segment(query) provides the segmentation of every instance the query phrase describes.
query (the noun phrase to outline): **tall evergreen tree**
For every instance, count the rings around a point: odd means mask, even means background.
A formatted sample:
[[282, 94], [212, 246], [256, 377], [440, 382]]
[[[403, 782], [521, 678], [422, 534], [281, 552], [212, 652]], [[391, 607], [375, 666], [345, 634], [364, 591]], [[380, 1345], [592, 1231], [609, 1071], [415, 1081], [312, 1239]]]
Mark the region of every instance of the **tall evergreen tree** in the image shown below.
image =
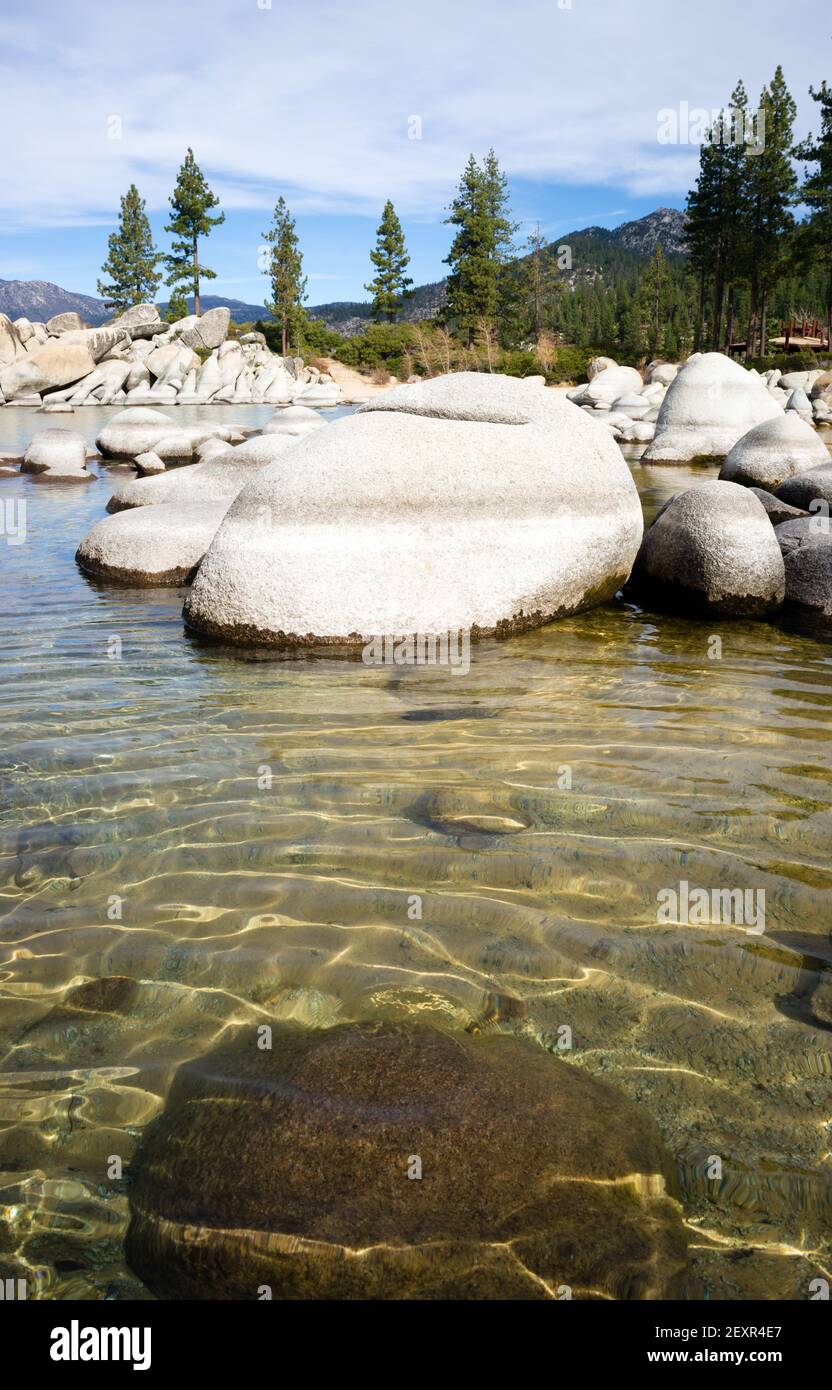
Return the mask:
[[267, 307], [279, 326], [281, 334], [282, 355], [286, 356], [293, 341], [299, 347], [305, 315], [302, 306], [306, 296], [306, 279], [302, 274], [302, 257], [294, 223], [282, 195], [276, 204], [271, 227], [262, 236], [271, 249], [265, 270], [270, 279], [272, 298]]
[[457, 229], [446, 263], [451, 267], [447, 282], [446, 318], [455, 321], [457, 331], [469, 345], [484, 322], [493, 324], [497, 316], [501, 268], [508, 258], [515, 228], [509, 217], [507, 179], [501, 171], [495, 154], [491, 149], [480, 168], [473, 154], [469, 157], [446, 221]]
[[660, 244], [657, 242], [642, 279], [639, 297], [644, 314], [647, 349], [651, 356], [655, 356], [662, 348], [669, 293], [669, 277], [667, 263]]
[[171, 287], [184, 282], [192, 291], [194, 299], [194, 313], [200, 314], [200, 279], [216, 279], [216, 272], [199, 263], [198, 239], [209, 235], [213, 227], [224, 222], [224, 212], [212, 217], [209, 211], [218, 205], [219, 200], [210, 188], [189, 147], [184, 161], [180, 169], [174, 191], [169, 200], [173, 211], [171, 223], [164, 228], [175, 236], [170, 253], [165, 259], [169, 274], [166, 283]]
[[825, 278], [826, 335], [828, 348], [832, 351], [832, 90], [824, 80], [819, 89], [810, 88], [810, 96], [820, 107], [820, 129], [817, 139], [811, 135], [794, 150], [795, 156], [805, 164], [817, 166], [807, 174], [799, 192], [800, 199], [810, 210], [806, 223], [802, 226], [799, 238], [799, 247], [808, 251], [809, 262], [820, 269]]
[[108, 237], [108, 256], [101, 273], [109, 278], [110, 283], [100, 279], [97, 284], [98, 292], [107, 300], [107, 307], [120, 313], [133, 305], [154, 299], [161, 277], [156, 268], [160, 257], [154, 245], [149, 221], [145, 212], [145, 202], [140, 197], [135, 185], [131, 184], [127, 193], [120, 200], [119, 227]]
[[402, 228], [392, 202], [388, 199], [384, 207], [380, 224], [377, 230], [376, 246], [369, 256], [376, 271], [375, 278], [364, 288], [373, 295], [373, 318], [378, 322], [385, 320], [394, 322], [405, 298], [409, 297], [412, 279], [405, 274], [410, 259], [407, 253]]
[[744, 228], [749, 265], [750, 301], [745, 356], [764, 355], [766, 347], [766, 315], [768, 295], [786, 268], [790, 234], [795, 222], [789, 208], [796, 196], [797, 180], [791, 161], [796, 106], [786, 86], [782, 70], [779, 64], [771, 83], [761, 94], [760, 107], [765, 123], [761, 152], [746, 156], [746, 224]]

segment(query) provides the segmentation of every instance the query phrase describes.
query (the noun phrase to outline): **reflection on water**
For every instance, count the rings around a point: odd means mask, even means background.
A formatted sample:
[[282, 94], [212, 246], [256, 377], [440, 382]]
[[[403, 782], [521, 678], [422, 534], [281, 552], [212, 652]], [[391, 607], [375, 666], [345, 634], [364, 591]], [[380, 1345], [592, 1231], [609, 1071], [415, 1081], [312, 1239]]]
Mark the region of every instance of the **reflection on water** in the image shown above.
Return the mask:
[[[679, 1165], [697, 1289], [713, 1298], [806, 1297], [810, 1280], [829, 1271], [832, 1032], [830, 893], [832, 647], [761, 624], [698, 626], [614, 605], [518, 638], [473, 648], [470, 673], [372, 669], [353, 661], [259, 661], [196, 643], [182, 633], [182, 591], [135, 591], [90, 584], [72, 563], [77, 541], [104, 509], [115, 471], [96, 464], [102, 478], [84, 488], [0, 479], [0, 497], [27, 499], [28, 541], [0, 547], [3, 582], [2, 811], [0, 861], [0, 1272], [23, 1273], [50, 1298], [142, 1296], [122, 1257], [127, 1201], [114, 1156], [127, 1166], [143, 1127], [160, 1109], [174, 1070], [236, 1024], [282, 1018], [323, 1027], [339, 1020], [415, 1017], [461, 1029], [505, 1029], [554, 1050], [564, 1024], [573, 1030], [571, 1061], [617, 1086], [653, 1115]], [[766, 889], [765, 935], [728, 925], [682, 926], [657, 922], [657, 894], [684, 881], [711, 889]], [[650, 511], [699, 474], [633, 467]], [[711, 630], [722, 635], [722, 660], [708, 659]]]

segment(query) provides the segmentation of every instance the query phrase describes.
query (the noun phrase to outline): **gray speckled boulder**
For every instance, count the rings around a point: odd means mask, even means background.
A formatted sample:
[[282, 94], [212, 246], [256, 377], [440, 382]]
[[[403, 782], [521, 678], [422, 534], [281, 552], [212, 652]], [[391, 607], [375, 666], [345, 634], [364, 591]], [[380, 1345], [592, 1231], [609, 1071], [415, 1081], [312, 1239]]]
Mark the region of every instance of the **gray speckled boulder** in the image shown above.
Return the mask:
[[86, 470], [86, 440], [82, 434], [67, 429], [48, 428], [35, 435], [25, 452], [21, 466], [21, 471], [59, 480], [93, 481], [93, 475]]
[[684, 463], [696, 458], [724, 458], [742, 436], [758, 424], [782, 415], [781, 408], [771, 397], [760, 379], [723, 354], [714, 352], [694, 355], [679, 371], [669, 386], [660, 408], [654, 438], [644, 453], [643, 462], [668, 463]]
[[820, 514], [815, 516], [802, 514], [796, 518], [790, 519], [775, 526], [775, 534], [783, 554], [808, 546], [832, 544], [832, 523], [829, 518]]
[[829, 462], [829, 454], [814, 428], [797, 413], [792, 411], [761, 423], [744, 435], [734, 446], [724, 461], [719, 475], [720, 479], [759, 487], [773, 492], [788, 478]]
[[158, 476], [132, 479], [118, 488], [108, 502], [107, 510], [111, 512], [160, 504], [180, 506], [203, 501], [232, 501], [244, 486], [259, 472], [288, 450], [297, 447], [295, 439], [285, 434], [252, 438], [237, 446], [210, 453], [206, 460], [190, 467], [168, 470]]
[[[685, 1264], [685, 1233], [675, 1200], [673, 1166], [650, 1122], [632, 1103], [585, 1072], [510, 1036], [451, 1034], [422, 1025], [345, 1024], [323, 1031], [275, 1025], [271, 1050], [259, 1050], [253, 1028], [178, 1069], [162, 1116], [148, 1128], [132, 1170], [127, 1260], [156, 1296], [170, 1299], [255, 1300], [264, 1284], [276, 1299], [554, 1299], [567, 1285], [574, 1298], [673, 1298]], [[422, 1176], [408, 1178], [416, 1157]]]
[[208, 548], [227, 508], [227, 502], [197, 502], [184, 506], [148, 506], [121, 512], [104, 518], [91, 529], [76, 552], [76, 560], [84, 571], [101, 578], [137, 586], [178, 585], [188, 583]]
[[777, 489], [776, 496], [781, 500], [807, 511], [812, 510], [812, 504], [820, 502], [832, 506], [832, 460], [825, 464], [789, 479]]
[[[230, 319], [230, 311], [227, 307], [221, 306], [209, 310], [200, 316], [189, 316], [187, 327], [179, 331], [183, 342], [193, 349], [213, 350], [226, 341]], [[174, 325], [174, 333], [179, 326]]]
[[314, 432], [251, 483], [232, 506], [210, 549], [186, 604], [186, 620], [196, 630], [231, 642], [280, 646], [359, 644], [378, 634], [435, 634], [464, 628], [475, 636], [524, 630], [612, 598], [629, 573], [643, 530], [641, 507], [630, 472], [611, 436], [558, 393], [508, 377], [462, 373], [381, 393], [354, 415]]
[[832, 622], [832, 529], [828, 518], [818, 515], [784, 523], [776, 528], [775, 533], [784, 556], [786, 585], [785, 606], [787, 615], [825, 624]]
[[752, 487], [748, 489], [758, 498], [766, 511], [773, 526], [777, 526], [785, 522], [806, 516], [808, 513], [799, 508], [794, 507], [776, 497], [774, 494], [763, 488]]
[[735, 483], [713, 480], [677, 495], [667, 504], [645, 536], [632, 577], [631, 590], [648, 604], [664, 610], [688, 612], [694, 616], [763, 617], [777, 611], [782, 604], [785, 586], [784, 566], [776, 536], [763, 506], [750, 490]]

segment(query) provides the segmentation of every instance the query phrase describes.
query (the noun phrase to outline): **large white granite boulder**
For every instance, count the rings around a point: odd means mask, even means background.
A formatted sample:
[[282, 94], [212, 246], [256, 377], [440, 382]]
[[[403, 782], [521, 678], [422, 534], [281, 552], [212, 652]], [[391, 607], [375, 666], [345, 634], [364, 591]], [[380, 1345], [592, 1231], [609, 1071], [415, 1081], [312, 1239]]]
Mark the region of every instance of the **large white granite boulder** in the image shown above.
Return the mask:
[[49, 391], [79, 381], [94, 369], [95, 362], [87, 346], [81, 343], [64, 342], [60, 337], [38, 346], [0, 371], [0, 388], [7, 400], [29, 393]]
[[186, 620], [195, 630], [239, 644], [357, 644], [381, 634], [440, 634], [464, 628], [474, 635], [508, 635], [610, 599], [629, 575], [643, 530], [641, 506], [630, 472], [612, 437], [556, 392], [520, 380], [489, 374], [461, 373], [381, 393], [352, 416], [313, 432], [255, 478], [231, 506], [204, 560], [186, 604]]
[[782, 409], [771, 397], [762, 380], [722, 353], [695, 354], [681, 369], [670, 384], [659, 411], [654, 439], [645, 452], [643, 462], [684, 463], [696, 458], [724, 458], [742, 436], [755, 426], [780, 415]]

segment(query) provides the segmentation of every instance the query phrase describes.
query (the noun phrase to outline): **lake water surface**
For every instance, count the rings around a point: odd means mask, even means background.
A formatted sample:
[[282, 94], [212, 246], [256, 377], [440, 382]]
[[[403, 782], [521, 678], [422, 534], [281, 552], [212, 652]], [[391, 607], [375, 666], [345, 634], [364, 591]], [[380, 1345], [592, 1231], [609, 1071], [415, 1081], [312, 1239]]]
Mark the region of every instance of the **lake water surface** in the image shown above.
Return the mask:
[[[107, 1175], [114, 1154], [127, 1166], [143, 1127], [160, 1109], [174, 1070], [237, 1023], [289, 1018], [319, 1026], [355, 1019], [415, 1017], [452, 1027], [513, 1030], [552, 1050], [568, 1024], [574, 1044], [566, 1059], [618, 1086], [654, 1117], [678, 1163], [692, 1246], [691, 1296], [806, 1298], [811, 1280], [829, 1276], [832, 1209], [832, 645], [766, 624], [692, 624], [615, 604], [524, 636], [473, 647], [470, 673], [365, 667], [360, 662], [262, 660], [200, 644], [182, 631], [183, 590], [132, 590], [94, 583], [77, 571], [73, 551], [127, 470], [96, 462], [94, 484], [44, 485], [24, 477], [0, 479], [0, 502], [26, 499], [26, 543], [0, 543], [2, 688], [0, 855], [0, 1268], [25, 1272], [46, 1298], [142, 1297], [122, 1255], [128, 1207], [124, 1183]], [[765, 934], [730, 925], [678, 925], [657, 921], [658, 894], [680, 885], [765, 890]], [[20, 450], [36, 429], [54, 424], [96, 433], [110, 409], [50, 418], [21, 409], [0, 411], [0, 449]], [[647, 511], [713, 470], [644, 468], [631, 462]], [[139, 984], [86, 1022], [77, 987], [113, 975]], [[228, 407], [210, 417], [258, 427], [273, 407]], [[204, 419], [199, 408], [180, 408], [176, 420]], [[422, 897], [421, 919], [407, 913], [412, 894]], [[712, 1156], [722, 1158], [722, 1178], [709, 1177]]]

